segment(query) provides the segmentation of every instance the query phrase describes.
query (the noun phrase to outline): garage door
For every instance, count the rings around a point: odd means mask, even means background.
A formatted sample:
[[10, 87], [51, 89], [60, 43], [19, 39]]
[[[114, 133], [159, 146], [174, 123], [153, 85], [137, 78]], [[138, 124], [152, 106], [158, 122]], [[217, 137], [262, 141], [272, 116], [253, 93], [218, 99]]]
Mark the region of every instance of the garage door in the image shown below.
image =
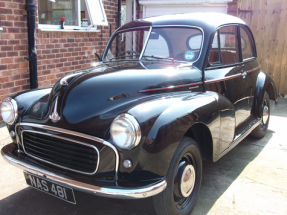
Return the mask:
[[219, 4], [221, 5], [207, 5], [209, 6], [203, 5], [184, 5], [180, 4], [182, 5], [147, 5], [143, 7], [143, 18], [155, 16], [171, 14], [183, 13], [202, 12], [210, 12], [227, 13], [227, 5]]

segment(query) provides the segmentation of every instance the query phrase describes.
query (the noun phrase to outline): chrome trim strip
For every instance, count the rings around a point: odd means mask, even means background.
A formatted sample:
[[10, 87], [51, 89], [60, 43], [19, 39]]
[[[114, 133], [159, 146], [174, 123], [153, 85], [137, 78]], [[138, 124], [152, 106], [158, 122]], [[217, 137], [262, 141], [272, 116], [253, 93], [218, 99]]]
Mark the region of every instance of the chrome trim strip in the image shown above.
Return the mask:
[[146, 90], [140, 90], [139, 93], [149, 92], [162, 90], [166, 90], [178, 88], [192, 86], [197, 85], [201, 85], [204, 83], [202, 82], [197, 82], [197, 83], [182, 85], [172, 86], [165, 88], [158, 88]]
[[[96, 146], [95, 146], [85, 143], [67, 138], [62, 137], [55, 135], [42, 132], [26, 130], [23, 130], [21, 133], [21, 140], [24, 152], [29, 156], [34, 158], [36, 159], [52, 165], [68, 170], [79, 173], [90, 175], [92, 175], [96, 173], [98, 169], [100, 157], [100, 155], [99, 151]], [[23, 138], [23, 136], [24, 132], [29, 133], [33, 133], [40, 134], [53, 137], [64, 140], [69, 141], [83, 145], [93, 148], [97, 152], [98, 156], [96, 168], [94, 172], [88, 173], [90, 172], [85, 172], [76, 170], [66, 167], [53, 163], [37, 157], [26, 152], [24, 143]]]
[[221, 153], [220, 153], [218, 158], [217, 160], [223, 156], [231, 150], [238, 144], [248, 135], [258, 126], [260, 125], [261, 121], [261, 119], [257, 120], [259, 121], [255, 121], [255, 123], [251, 126], [250, 127], [250, 128], [241, 135], [234, 140], [227, 149], [226, 149]]
[[76, 136], [94, 141], [99, 142], [111, 148], [114, 152], [116, 156], [115, 173], [115, 177], [116, 181], [118, 177], [119, 159], [119, 155], [117, 150], [115, 146], [108, 142], [102, 139], [89, 135], [84, 134], [77, 132], [64, 129], [60, 128], [43, 125], [31, 123], [17, 123], [15, 127], [17, 137], [18, 135], [17, 130], [16, 130], [18, 126], [25, 126], [34, 127], [42, 129], [45, 129], [58, 132]]
[[[35, 174], [41, 177], [44, 177], [53, 181], [67, 185], [74, 189], [105, 197], [127, 199], [136, 199], [150, 197], [156, 195], [161, 192], [166, 188], [167, 184], [166, 180], [163, 180], [151, 185], [147, 186], [148, 187], [129, 188], [116, 186], [112, 188], [101, 187], [84, 183], [68, 178], [62, 176], [52, 172], [33, 166], [25, 160], [18, 157], [14, 155], [8, 151], [3, 151], [11, 145], [6, 145], [1, 149], [1, 154], [6, 161], [12, 165], [25, 171], [31, 173]], [[13, 144], [15, 143], [10, 143]]]
[[83, 72], [75, 72], [77, 73], [73, 73], [65, 76], [60, 80], [60, 85], [65, 86], [66, 86], [70, 83], [67, 82], [68, 79], [73, 77], [79, 75], [83, 74]]
[[[242, 73], [238, 73], [240, 74], [233, 75], [223, 78], [211, 80], [205, 81], [205, 83], [211, 83], [219, 81], [222, 81], [230, 79], [237, 77], [242, 76]], [[256, 70], [261, 68], [261, 66], [259, 66], [251, 70], [247, 71], [247, 73], [250, 73]]]
[[52, 113], [51, 112], [51, 116], [50, 114], [49, 117], [51, 120], [51, 121], [55, 123], [61, 119], [61, 118], [58, 113], [57, 111], [58, 103], [58, 95], [57, 97], [54, 104], [54, 109]]

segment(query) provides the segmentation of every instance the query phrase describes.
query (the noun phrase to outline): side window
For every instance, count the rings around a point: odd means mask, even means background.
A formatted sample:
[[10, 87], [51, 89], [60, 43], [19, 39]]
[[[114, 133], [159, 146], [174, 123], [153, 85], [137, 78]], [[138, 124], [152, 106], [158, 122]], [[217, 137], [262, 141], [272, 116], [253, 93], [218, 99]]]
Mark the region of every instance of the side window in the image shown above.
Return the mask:
[[219, 29], [220, 41], [220, 46], [222, 63], [223, 65], [232, 64], [238, 62], [239, 62], [239, 56], [238, 43], [237, 26], [226, 26], [228, 27], [223, 27]]
[[214, 37], [211, 48], [209, 56], [209, 63], [212, 64], [216, 64], [220, 63], [219, 53], [218, 42], [218, 31], [217, 31], [214, 36]]
[[241, 41], [241, 45], [243, 60], [246, 59], [253, 57], [254, 57], [254, 53], [252, 43], [251, 44], [252, 38], [250, 34], [244, 27], [240, 27]]

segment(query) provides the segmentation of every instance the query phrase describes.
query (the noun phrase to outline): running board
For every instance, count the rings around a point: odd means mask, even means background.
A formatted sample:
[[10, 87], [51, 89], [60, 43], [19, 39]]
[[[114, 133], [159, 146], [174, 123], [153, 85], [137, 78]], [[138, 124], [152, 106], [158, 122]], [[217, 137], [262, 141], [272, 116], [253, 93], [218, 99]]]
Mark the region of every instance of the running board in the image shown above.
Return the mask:
[[225, 155], [227, 153], [231, 150], [238, 144], [253, 131], [256, 127], [260, 125], [261, 121], [261, 119], [258, 119], [249, 124], [248, 128], [244, 131], [243, 130], [242, 134], [237, 136], [235, 140], [231, 143], [229, 147], [226, 149], [220, 154], [218, 159]]

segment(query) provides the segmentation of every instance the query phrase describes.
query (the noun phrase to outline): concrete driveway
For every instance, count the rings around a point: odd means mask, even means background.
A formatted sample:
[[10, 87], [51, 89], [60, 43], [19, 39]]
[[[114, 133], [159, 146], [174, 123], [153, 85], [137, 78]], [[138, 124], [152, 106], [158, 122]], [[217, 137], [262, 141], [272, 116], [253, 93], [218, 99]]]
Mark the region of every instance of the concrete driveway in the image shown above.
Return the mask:
[[[248, 137], [231, 151], [216, 163], [208, 162], [203, 162], [203, 179], [201, 191], [195, 208], [192, 215], [211, 214], [283, 214], [287, 215], [287, 142], [286, 138], [287, 134], [287, 98], [279, 98], [279, 102], [276, 107], [272, 101], [271, 117], [269, 129], [265, 138], [258, 140]], [[139, 200], [122, 200], [103, 198], [85, 194], [79, 192], [75, 192], [77, 205], [73, 205], [65, 202], [29, 187], [26, 185], [22, 171], [10, 165], [2, 159], [0, 159], [0, 213], [6, 215], [11, 214], [21, 214], [25, 215], [36, 214], [86, 214], [97, 214], [102, 215], [106, 214], [129, 215], [134, 215], [155, 214], [151, 198]], [[9, 142], [5, 128], [0, 128], [0, 147]]]

